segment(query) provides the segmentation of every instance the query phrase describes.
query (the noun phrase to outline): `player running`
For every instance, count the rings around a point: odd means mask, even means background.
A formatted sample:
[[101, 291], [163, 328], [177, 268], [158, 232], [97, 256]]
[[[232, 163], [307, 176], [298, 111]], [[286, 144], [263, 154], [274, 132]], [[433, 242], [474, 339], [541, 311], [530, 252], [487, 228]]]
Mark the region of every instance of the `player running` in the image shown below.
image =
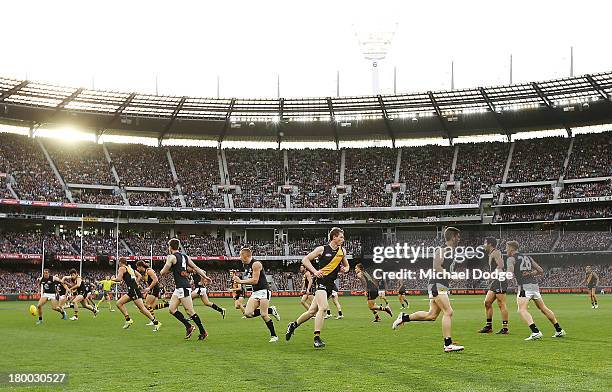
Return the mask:
[[377, 296], [384, 301], [386, 306], [389, 304], [387, 299], [386, 298], [386, 283], [384, 279], [379, 279], [378, 282], [378, 291]]
[[102, 286], [103, 291], [102, 292], [102, 297], [95, 306], [99, 308], [102, 302], [107, 301], [110, 313], [116, 311], [112, 307], [111, 301], [112, 299], [112, 286], [118, 282], [111, 281], [110, 276], [106, 276], [104, 280], [100, 280], [98, 283]]
[[131, 301], [136, 305], [140, 312], [150, 320], [154, 327], [153, 332], [159, 331], [161, 324], [149, 311], [144, 305], [141, 292], [137, 282], [142, 279], [142, 275], [129, 266], [125, 257], [120, 257], [118, 261], [119, 265], [117, 276], [112, 278], [113, 282], [120, 283], [122, 280], [126, 284], [128, 291], [120, 297], [116, 304], [117, 307], [125, 317], [125, 323], [122, 329], [128, 329], [134, 322], [130, 317], [126, 308], [125, 305]]
[[86, 303], [86, 299], [89, 295], [89, 287], [87, 284], [77, 272], [75, 269], [72, 269], [69, 271], [70, 275], [62, 278], [62, 283], [66, 283], [70, 281], [72, 285], [69, 285], [69, 291], [76, 294], [72, 300], [72, 304], [74, 308], [74, 315], [69, 319], [73, 321], [78, 321], [79, 304], [82, 303], [83, 307], [91, 311], [96, 318], [98, 311], [92, 306]]
[[[207, 275], [205, 279], [199, 275], [194, 273], [191, 278], [195, 287], [191, 294], [192, 299], [200, 298], [204, 305], [211, 308], [216, 311], [220, 313], [223, 319], [225, 318], [226, 310], [220, 307], [214, 303], [209, 300], [207, 292], [206, 284], [212, 283], [212, 279], [210, 279]], [[190, 269], [187, 270], [191, 272]]]
[[591, 266], [586, 266], [586, 274], [584, 280], [580, 284], [581, 286], [586, 284], [589, 293], [592, 309], [598, 309], [598, 302], [596, 294], [596, 288], [599, 283], [599, 278], [598, 274], [594, 271]]
[[270, 334], [270, 338], [269, 342], [277, 342], [278, 338], [275, 331], [274, 324], [269, 315], [273, 315], [280, 322], [280, 317], [274, 306], [269, 306], [271, 294], [262, 263], [252, 258], [252, 251], [248, 248], [242, 248], [240, 251], [240, 258], [245, 268], [245, 279], [241, 279], [237, 276], [233, 277], [234, 282], [243, 285], [252, 285], [252, 293], [247, 302], [245, 309], [245, 313], [246, 318], [251, 318], [261, 316], [269, 330]]
[[187, 266], [191, 268], [203, 278], [207, 275], [185, 254], [179, 252], [180, 246], [180, 239], [174, 238], [168, 241], [168, 250], [169, 254], [165, 264], [160, 273], [161, 276], [172, 273], [176, 287], [170, 300], [169, 309], [170, 313], [185, 326], [186, 330], [185, 339], [189, 339], [195, 329], [178, 309], [181, 304], [190, 317], [196, 324], [199, 330], [198, 340], [204, 340], [208, 335], [198, 315], [194, 310], [191, 295], [191, 285], [188, 278]]
[[313, 301], [314, 295], [314, 287], [312, 273], [305, 268], [304, 265], [300, 265], [300, 271], [303, 275], [302, 280], [302, 287], [301, 292], [303, 292], [300, 302], [307, 311]]
[[556, 332], [553, 336], [555, 338], [565, 336], [566, 332], [560, 326], [553, 312], [545, 305], [539, 290], [539, 286], [535, 277], [543, 274], [543, 270], [530, 256], [524, 255], [519, 253], [519, 243], [516, 241], [509, 241], [506, 245], [508, 272], [512, 273], [516, 279], [517, 285], [517, 298], [518, 312], [521, 317], [527, 324], [532, 332], [530, 336], [524, 339], [527, 341], [539, 339], [543, 337], [543, 335], [535, 324], [531, 315], [528, 311], [528, 306], [529, 300], [533, 300], [537, 307], [549, 320], [555, 328]]
[[[161, 288], [159, 280], [154, 270], [144, 261], [138, 261], [136, 265], [138, 271], [142, 277], [142, 280], [146, 286], [142, 291], [145, 306], [154, 318], [155, 316], [155, 310], [168, 307], [170, 305], [165, 300], [161, 303], [157, 304], [157, 299], [161, 297]], [[151, 322], [146, 325], [150, 326], [155, 325]]]
[[[493, 303], [497, 301], [502, 317], [502, 327], [496, 334], [508, 334], [508, 312], [506, 304], [506, 294], [509, 283], [505, 280], [493, 279], [490, 280], [487, 293], [484, 302], [486, 318], [486, 325], [477, 332], [482, 333], [492, 333]], [[486, 237], [484, 245], [485, 251], [489, 253], [489, 258], [488, 262], [489, 268], [489, 272], [494, 272], [501, 273], [505, 272], [506, 268], [501, 252], [497, 247], [497, 239], [490, 237]]]
[[51, 300], [52, 309], [62, 315], [62, 319], [67, 320], [67, 315], [63, 308], [59, 304], [57, 296], [57, 285], [61, 285], [61, 280], [56, 276], [50, 276], [50, 269], [44, 269], [41, 277], [36, 280], [40, 288], [40, 298], [37, 305], [38, 317], [37, 325], [43, 324], [43, 305], [49, 300]]
[[237, 283], [234, 281], [234, 277], [239, 277], [238, 271], [234, 270], [230, 271], [231, 286], [229, 290], [231, 292], [232, 298], [234, 302], [235, 309], [240, 310], [244, 318], [247, 318], [244, 316], [245, 310], [243, 300], [245, 296], [245, 292], [242, 284]]
[[409, 303], [406, 298], [407, 291], [406, 289], [405, 282], [403, 279], [400, 284], [400, 286], [398, 290], [398, 298], [402, 309], [409, 308]]
[[286, 335], [286, 340], [289, 340], [299, 326], [311, 318], [316, 316], [314, 326], [314, 347], [319, 348], [326, 347], [320, 336], [323, 327], [326, 310], [329, 308], [328, 299], [331, 295], [334, 286], [334, 282], [337, 277], [339, 272], [346, 273], [349, 271], [349, 264], [346, 258], [346, 252], [342, 245], [344, 242], [344, 233], [342, 229], [334, 226], [328, 234], [329, 244], [317, 247], [310, 253], [301, 260], [303, 264], [315, 277], [315, 298], [308, 310], [288, 325]]
[[378, 311], [383, 311], [392, 316], [391, 308], [388, 305], [384, 307], [381, 305], [376, 305], [375, 301], [378, 296], [377, 285], [375, 281], [369, 273], [364, 270], [362, 263], [355, 264], [355, 269], [357, 276], [361, 281], [364, 285], [367, 301], [368, 307], [373, 313], [375, 317], [373, 322], [380, 322], [380, 316], [378, 315]]
[[413, 321], [435, 321], [440, 313], [443, 312], [442, 321], [442, 330], [444, 342], [443, 352], [463, 351], [464, 347], [453, 343], [451, 336], [453, 310], [448, 296], [449, 284], [449, 280], [441, 274], [446, 273], [453, 273], [455, 262], [454, 258], [455, 250], [460, 240], [460, 230], [454, 227], [447, 227], [444, 232], [445, 247], [436, 249], [433, 261], [433, 273], [436, 274], [429, 282], [428, 287], [429, 301], [429, 311], [418, 311], [412, 314], [408, 314], [401, 312], [397, 319], [393, 322], [392, 329], [396, 329], [405, 323]]

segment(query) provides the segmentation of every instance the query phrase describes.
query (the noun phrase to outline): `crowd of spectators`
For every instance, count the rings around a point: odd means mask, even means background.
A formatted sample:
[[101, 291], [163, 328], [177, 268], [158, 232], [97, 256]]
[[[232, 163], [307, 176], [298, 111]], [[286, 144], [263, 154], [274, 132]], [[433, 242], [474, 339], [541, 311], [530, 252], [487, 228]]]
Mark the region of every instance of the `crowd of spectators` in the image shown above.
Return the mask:
[[508, 182], [512, 183], [540, 181], [545, 180], [558, 180], [563, 168], [564, 161], [567, 155], [570, 139], [562, 137], [548, 137], [540, 139], [527, 139], [515, 141], [515, 145], [508, 177]]
[[46, 148], [63, 178], [66, 183], [79, 184], [108, 185], [117, 185], [112, 176], [110, 166], [104, 154], [102, 145], [93, 143], [80, 142], [76, 143], [69, 143], [51, 140], [43, 142]]
[[606, 133], [586, 134], [575, 135], [573, 149], [570, 158], [566, 178], [576, 178], [597, 177], [612, 176], [612, 132], [604, 132]]
[[603, 204], [599, 205], [592, 204], [578, 207], [568, 208], [562, 209], [559, 215], [559, 219], [564, 220], [578, 219], [597, 218], [612, 218], [612, 206]]
[[180, 200], [170, 192], [141, 192], [129, 191], [127, 195], [130, 205], [135, 206], [146, 206], [169, 207], [181, 207]]
[[5, 178], [0, 175], [0, 198], [7, 199], [14, 199], [13, 195], [8, 188], [7, 183]]
[[171, 156], [178, 176], [187, 207], [201, 207], [205, 208], [224, 207], [223, 194], [213, 192], [213, 185], [220, 185], [220, 181], [219, 160], [217, 154], [217, 149], [213, 148], [193, 147], [170, 147]]
[[46, 252], [64, 255], [73, 255], [78, 253], [73, 245], [75, 238], [73, 235], [65, 234], [56, 235], [48, 232], [42, 232], [38, 230], [31, 230], [20, 232], [12, 232], [8, 231], [0, 232], [0, 253], [21, 254], [41, 254], [44, 240]]
[[226, 254], [224, 243], [223, 239], [218, 237], [206, 234], [199, 235], [193, 234], [189, 235], [185, 234], [179, 234], [178, 237], [181, 241], [181, 243], [186, 254], [196, 256], [222, 256]]
[[612, 195], [612, 182], [608, 181], [603, 182], [585, 183], [571, 183], [565, 184], [563, 189], [560, 194], [559, 197], [563, 199], [568, 198], [578, 198], [602, 196], [607, 196]]
[[169, 188], [175, 187], [167, 155], [167, 149], [135, 144], [122, 144], [110, 143], [106, 145], [111, 156], [112, 162], [120, 178], [121, 186], [142, 187]]
[[241, 208], [285, 208], [285, 196], [279, 193], [279, 187], [285, 184], [285, 171], [283, 161], [283, 151], [274, 149], [251, 150], [243, 149], [226, 149], [225, 153], [230, 184], [240, 186], [241, 194], [233, 194], [234, 207]]
[[[120, 184], [116, 184], [101, 144], [80, 142], [75, 144], [44, 140], [44, 144], [65, 182], [71, 184], [113, 185], [175, 189], [167, 154], [170, 150], [187, 206], [194, 207], [224, 207], [223, 194], [214, 192], [213, 187], [220, 184], [218, 150], [214, 148], [194, 147], [153, 147], [135, 144], [106, 144], [120, 179]], [[291, 195], [291, 206], [297, 208], [336, 208], [339, 198], [331, 190], [340, 183], [341, 151], [324, 149], [287, 150], [288, 168], [284, 163], [282, 149], [225, 149], [229, 184], [241, 186], [241, 193], [232, 195], [235, 207], [286, 208], [286, 198], [278, 189], [286, 184], [298, 187], [298, 195]], [[21, 200], [66, 201], [65, 192], [37, 142], [24, 136], [0, 133], [0, 172], [12, 175], [15, 181], [13, 188]], [[450, 180], [454, 146], [427, 145], [415, 147], [403, 147], [399, 183], [406, 183], [406, 191], [398, 193], [397, 206], [445, 204], [447, 192], [440, 185]], [[374, 207], [391, 205], [392, 194], [385, 191], [385, 186], [394, 182], [397, 149], [372, 147], [346, 150], [344, 185], [352, 186], [352, 192], [343, 197], [344, 207]], [[499, 142], [459, 144], [454, 179], [460, 183], [459, 189], [450, 186], [452, 204], [478, 203], [480, 194], [492, 192], [494, 185], [501, 182], [510, 144]], [[516, 140], [508, 177], [509, 183], [557, 180], [562, 171], [570, 139], [562, 137]], [[565, 178], [585, 178], [612, 176], [612, 132], [576, 135]], [[506, 201], [511, 204], [542, 201], [551, 196], [550, 190], [543, 187], [517, 188], [506, 194]], [[75, 191], [73, 195], [76, 202], [92, 204], [124, 204], [122, 198], [107, 191]], [[561, 197], [581, 197], [603, 192], [610, 194], [610, 188], [603, 183], [566, 185]], [[130, 205], [179, 206], [174, 198], [143, 192], [131, 194]], [[3, 184], [0, 188], [0, 197], [12, 198], [11, 192]]]
[[554, 219], [555, 215], [555, 211], [547, 208], [534, 208], [524, 209], [515, 207], [513, 208], [503, 210], [495, 215], [496, 222], [518, 222], [541, 221], [550, 221]]
[[481, 143], [473, 143], [459, 144], [458, 156], [454, 176], [454, 181], [460, 181], [460, 190], [451, 192], [451, 204], [463, 204], [478, 203], [481, 194], [492, 193], [491, 188], [496, 184], [501, 183], [509, 152], [509, 143], [495, 142], [485, 142]]
[[352, 186], [351, 193], [343, 196], [343, 207], [387, 207], [391, 206], [392, 193], [385, 191], [386, 185], [394, 182], [395, 171], [397, 163], [397, 158], [398, 150], [389, 148], [373, 148], [351, 149], [345, 149], [345, 165], [344, 184]]
[[294, 208], [337, 208], [338, 204], [338, 200], [336, 196], [332, 195], [332, 188], [340, 183], [340, 174], [341, 152], [336, 150], [318, 149], [306, 149], [304, 150], [291, 150], [287, 151], [289, 168], [287, 175], [289, 184], [297, 186], [299, 192], [297, 196], [291, 196], [291, 206]]
[[285, 252], [284, 243], [271, 240], [248, 240], [244, 241], [240, 238], [236, 237], [232, 243], [236, 254], [242, 247], [247, 247], [251, 249], [254, 255], [259, 256], [284, 256]]
[[128, 232], [120, 234], [120, 238], [127, 246], [131, 252], [132, 255], [143, 256], [149, 256], [152, 251], [154, 256], [159, 255], [164, 255], [168, 254], [168, 250], [167, 243], [170, 238], [168, 233], [147, 231], [145, 232]]
[[608, 250], [612, 245], [612, 232], [575, 232], [566, 231], [561, 238], [554, 249], [556, 252], [579, 251], [599, 251]]
[[123, 198], [119, 195], [117, 195], [110, 191], [94, 189], [81, 189], [71, 191], [74, 202], [78, 203], [89, 204], [116, 205], [124, 205]]
[[397, 201], [397, 206], [434, 205], [441, 205], [445, 204], [447, 191], [440, 191], [441, 183], [449, 181], [454, 153], [454, 147], [450, 146], [446, 146], [426, 145], [428, 146], [408, 147], [402, 148], [402, 158], [400, 170], [400, 183], [406, 183], [406, 192], [398, 194]]
[[30, 139], [26, 137], [12, 134], [0, 133], [0, 173], [11, 173], [17, 183], [13, 185], [13, 189], [22, 200], [52, 201], [67, 201], [65, 197], [65, 192], [61, 184], [53, 172], [40, 146]]
[[544, 186], [517, 187], [505, 188], [505, 195], [502, 204], [517, 204], [540, 203], [546, 203], [553, 198], [552, 188], [549, 184]]

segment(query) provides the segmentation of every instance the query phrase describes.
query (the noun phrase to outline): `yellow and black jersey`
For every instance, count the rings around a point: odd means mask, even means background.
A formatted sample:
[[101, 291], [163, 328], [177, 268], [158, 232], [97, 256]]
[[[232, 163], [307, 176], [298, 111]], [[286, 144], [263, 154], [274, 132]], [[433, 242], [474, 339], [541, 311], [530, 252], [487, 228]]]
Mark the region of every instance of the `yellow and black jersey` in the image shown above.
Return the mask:
[[337, 277], [343, 260], [346, 254], [344, 248], [340, 247], [334, 249], [328, 244], [324, 246], [322, 254], [317, 258], [315, 262], [319, 271], [320, 271], [324, 274], [324, 278], [318, 278], [318, 281], [327, 284], [333, 284]]
[[586, 280], [587, 286], [588, 288], [592, 288], [596, 287], [597, 281], [595, 274], [592, 272], [588, 273], [587, 274]]

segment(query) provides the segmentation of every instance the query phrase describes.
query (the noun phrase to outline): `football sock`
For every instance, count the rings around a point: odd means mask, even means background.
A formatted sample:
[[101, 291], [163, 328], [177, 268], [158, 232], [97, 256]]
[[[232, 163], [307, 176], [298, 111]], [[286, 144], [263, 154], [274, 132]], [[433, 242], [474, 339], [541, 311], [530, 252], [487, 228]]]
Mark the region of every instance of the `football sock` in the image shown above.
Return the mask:
[[536, 326], [534, 322], [533, 324], [529, 325], [530, 330], [531, 328], [532, 333], [538, 333], [539, 331], [539, 330]]
[[183, 323], [186, 328], [188, 328], [191, 326], [189, 322], [185, 319], [184, 315], [179, 311], [178, 310], [174, 313], [172, 313], [173, 316], [182, 323]]
[[271, 319], [265, 322], [269, 330], [272, 337], [276, 336], [274, 325], [273, 321]]
[[191, 318], [196, 324], [198, 326], [200, 334], [202, 335], [205, 334], [205, 330], [203, 325], [197, 313], [194, 313], [194, 314]]

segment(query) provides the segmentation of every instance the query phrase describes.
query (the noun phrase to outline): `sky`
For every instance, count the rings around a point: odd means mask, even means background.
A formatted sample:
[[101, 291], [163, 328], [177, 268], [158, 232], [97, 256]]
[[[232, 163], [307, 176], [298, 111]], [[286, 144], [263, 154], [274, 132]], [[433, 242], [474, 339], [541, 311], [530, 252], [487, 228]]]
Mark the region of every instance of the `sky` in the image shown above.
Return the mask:
[[277, 97], [277, 76], [280, 81], [280, 95], [284, 97], [336, 96], [336, 73], [340, 73], [340, 96], [371, 95], [371, 65], [361, 54], [356, 33], [386, 31], [395, 33], [386, 58], [379, 63], [381, 93], [393, 93], [393, 68], [397, 68], [397, 93], [451, 89], [451, 60], [455, 70], [455, 89], [509, 84], [509, 56], [513, 55], [513, 79], [515, 83], [566, 77], [570, 74], [570, 47], [574, 46], [574, 75], [612, 70], [610, 1], [494, 1], [331, 1], [152, 1], [41, 1], [22, 0], [2, 3], [3, 55], [0, 59], [0, 76], [41, 81], [68, 86], [152, 93], [158, 92], [163, 95], [216, 96], [219, 76], [221, 97]]

